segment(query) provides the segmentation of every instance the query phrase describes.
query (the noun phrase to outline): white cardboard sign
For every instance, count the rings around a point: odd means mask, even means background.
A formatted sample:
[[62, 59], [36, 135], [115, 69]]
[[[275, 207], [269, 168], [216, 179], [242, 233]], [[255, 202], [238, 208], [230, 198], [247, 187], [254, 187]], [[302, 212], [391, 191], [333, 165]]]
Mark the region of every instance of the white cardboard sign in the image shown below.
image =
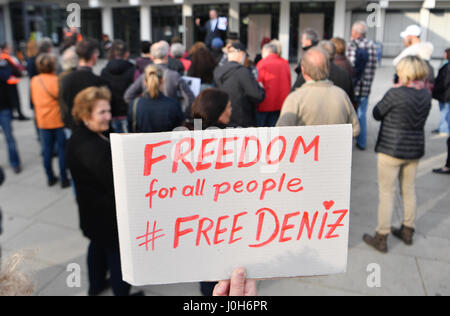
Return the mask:
[[351, 177], [352, 143], [352, 125], [235, 129], [123, 135], [112, 134], [111, 139], [122, 271], [124, 280], [133, 285], [163, 284], [228, 279], [234, 267], [245, 266], [249, 278], [267, 278], [324, 275], [346, 272], [347, 263]]

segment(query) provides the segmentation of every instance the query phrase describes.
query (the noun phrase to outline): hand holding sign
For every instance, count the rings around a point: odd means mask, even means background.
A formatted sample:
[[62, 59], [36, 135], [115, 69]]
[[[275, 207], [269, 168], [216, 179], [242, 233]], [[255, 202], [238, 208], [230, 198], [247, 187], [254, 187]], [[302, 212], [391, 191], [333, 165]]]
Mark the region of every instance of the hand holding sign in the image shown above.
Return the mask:
[[256, 296], [257, 294], [256, 281], [246, 279], [246, 272], [244, 268], [241, 267], [234, 270], [230, 280], [224, 280], [219, 282], [214, 289], [213, 296]]
[[352, 127], [348, 125], [330, 126], [215, 130], [125, 135], [113, 134], [111, 138], [123, 279], [133, 285], [139, 285], [220, 280], [229, 279], [231, 270], [238, 266], [246, 266], [249, 278], [265, 278], [319, 275], [345, 272], [347, 260], [352, 146]]

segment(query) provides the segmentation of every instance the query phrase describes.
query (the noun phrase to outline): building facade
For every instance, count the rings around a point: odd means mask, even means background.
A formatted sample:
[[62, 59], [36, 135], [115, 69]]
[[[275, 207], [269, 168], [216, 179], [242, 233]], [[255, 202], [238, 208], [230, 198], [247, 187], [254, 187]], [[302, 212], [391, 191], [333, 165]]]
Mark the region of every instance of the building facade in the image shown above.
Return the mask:
[[254, 1], [240, 0], [58, 0], [28, 1], [0, 0], [0, 42], [8, 41], [16, 45], [22, 45], [31, 37], [51, 37], [56, 44], [60, 42], [68, 15], [67, 4], [76, 2], [80, 7], [81, 31], [83, 35], [100, 39], [102, 34], [107, 34], [112, 38], [121, 38], [129, 44], [133, 55], [139, 54], [139, 41], [144, 40], [154, 41], [163, 40], [169, 41], [174, 37], [180, 38], [188, 48], [196, 41], [204, 39], [195, 24], [195, 19], [200, 18], [202, 24], [208, 20], [208, 13], [211, 8], [216, 9], [220, 16], [228, 18], [228, 31], [238, 33], [242, 42], [246, 44], [252, 57], [260, 51], [260, 42], [263, 37], [278, 38], [282, 44], [283, 56], [293, 62], [297, 61], [300, 51], [300, 35], [304, 29], [310, 27], [316, 29], [320, 36], [325, 39], [337, 36], [348, 40], [350, 36], [351, 24], [358, 20], [365, 20], [369, 26], [367, 37], [383, 44], [383, 56], [388, 57], [396, 56], [402, 49], [400, 32], [411, 24], [419, 24], [423, 29], [422, 40], [431, 41], [435, 47], [434, 57], [441, 58], [444, 50], [450, 43], [450, 0], [440, 1], [430, 0], [402, 1], [383, 0], [377, 1], [334, 0], [316, 0], [312, 1], [298, 0], [260, 0]]

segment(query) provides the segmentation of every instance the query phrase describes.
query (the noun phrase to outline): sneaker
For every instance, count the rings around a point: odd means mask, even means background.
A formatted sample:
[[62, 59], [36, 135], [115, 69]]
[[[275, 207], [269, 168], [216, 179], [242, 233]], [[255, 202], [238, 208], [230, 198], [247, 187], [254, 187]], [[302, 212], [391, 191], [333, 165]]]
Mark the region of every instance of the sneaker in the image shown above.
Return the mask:
[[22, 170], [21, 166], [16, 166], [18, 167], [13, 167], [13, 171], [15, 174], [19, 174], [23, 171]]
[[433, 169], [433, 173], [439, 174], [443, 174], [448, 175], [450, 174], [450, 168], [446, 167], [442, 168], [436, 169]]
[[367, 149], [363, 147], [358, 144], [356, 144], [356, 148], [361, 151], [365, 151]]
[[56, 176], [55, 178], [51, 179], [48, 180], [48, 186], [51, 187], [55, 185], [58, 181], [59, 180]]
[[71, 187], [71, 181], [68, 179], [61, 182], [61, 188], [64, 189]]

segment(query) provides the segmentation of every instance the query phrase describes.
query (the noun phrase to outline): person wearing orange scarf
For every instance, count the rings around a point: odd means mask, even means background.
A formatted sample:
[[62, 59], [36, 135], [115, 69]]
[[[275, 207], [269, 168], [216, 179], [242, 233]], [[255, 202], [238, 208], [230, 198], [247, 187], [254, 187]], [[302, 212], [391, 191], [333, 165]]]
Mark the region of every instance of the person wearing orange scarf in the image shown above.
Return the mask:
[[19, 94], [17, 85], [19, 84], [21, 75], [21, 65], [17, 64], [15, 60], [11, 56], [11, 52], [10, 54], [11, 49], [8, 44], [3, 44], [0, 48], [1, 50], [0, 59], [5, 60], [10, 64], [13, 69], [13, 72], [9, 78], [6, 82], [8, 87], [7, 89], [10, 102], [13, 104], [13, 109], [16, 109], [18, 115], [17, 119], [22, 121], [29, 120], [22, 112], [21, 107]]

